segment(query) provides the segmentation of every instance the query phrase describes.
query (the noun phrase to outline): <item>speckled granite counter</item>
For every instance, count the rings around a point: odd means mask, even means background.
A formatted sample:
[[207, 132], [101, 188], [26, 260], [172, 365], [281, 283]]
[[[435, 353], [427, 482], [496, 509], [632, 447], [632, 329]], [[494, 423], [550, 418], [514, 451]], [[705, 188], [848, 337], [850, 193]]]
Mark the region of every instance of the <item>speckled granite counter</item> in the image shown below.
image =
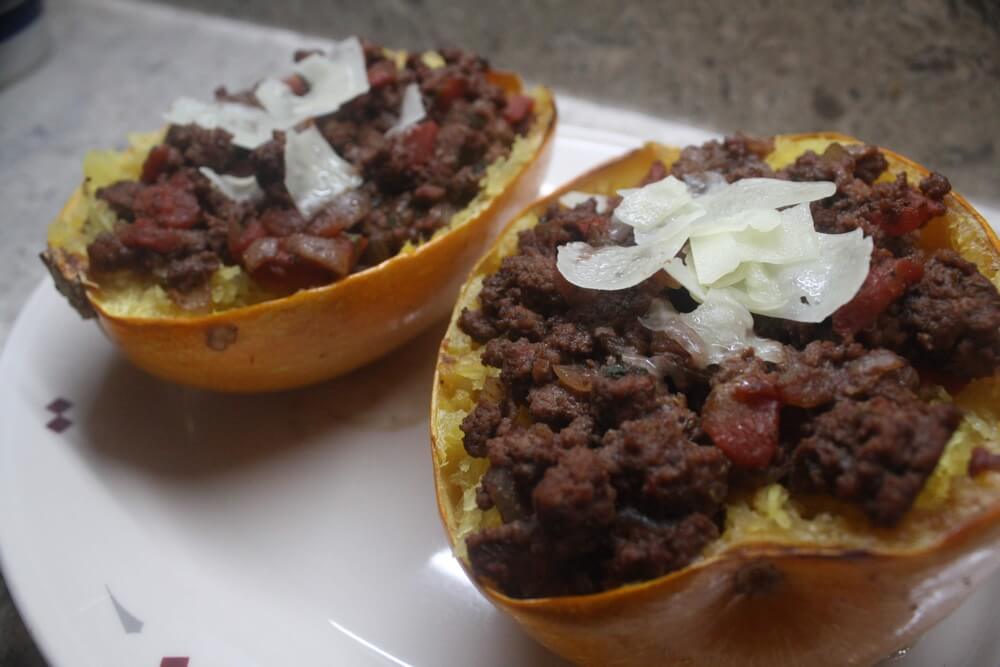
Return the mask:
[[312, 0], [157, 0], [171, 4], [208, 9], [229, 16], [316, 33], [366, 34], [377, 40], [406, 47], [459, 43], [490, 56], [492, 61], [576, 95], [729, 132], [738, 129], [759, 134], [829, 130], [845, 132], [896, 150], [949, 175], [962, 192], [981, 199], [1000, 196], [1000, 3], [988, 0], [835, 0], [831, 2], [747, 0], [703, 0], [699, 2], [603, 2], [599, 0], [521, 0], [475, 5], [444, 0], [361, 3], [339, 0], [319, 2]]
[[[509, 3], [490, 10], [463, 11], [445, 2], [371, 4], [346, 12], [336, 3], [178, 0], [177, 4], [208, 5], [223, 13], [264, 22], [280, 20], [291, 27], [340, 35], [356, 32], [406, 47], [458, 42], [491, 55], [495, 62], [580, 95], [719, 128], [762, 132], [835, 128], [899, 148], [950, 174], [958, 188], [992, 204], [998, 201], [1000, 118], [1000, 11], [988, 3], [911, 1], [904, 17], [887, 3], [811, 3], [801, 11], [748, 9], [732, 14], [730, 3], [708, 2], [674, 10], [635, 2], [619, 14], [597, 3], [584, 12], [571, 2]], [[124, 130], [156, 127], [159, 113], [179, 94], [205, 95], [218, 83], [251, 82], [253, 73], [281, 69], [291, 50], [309, 41], [293, 33], [193, 15], [162, 6], [116, 0], [54, 0], [47, 5], [54, 50], [42, 67], [0, 91], [0, 198], [4, 203], [0, 257], [6, 269], [0, 283], [0, 343], [4, 341], [18, 310], [44, 271], [36, 256], [43, 242], [44, 228], [80, 178], [80, 159], [86, 148], [122, 145]], [[560, 99], [562, 120], [655, 138], [655, 121], [563, 95]], [[0, 665], [43, 665], [0, 580]], [[440, 21], [423, 22], [423, 13], [434, 13]]]

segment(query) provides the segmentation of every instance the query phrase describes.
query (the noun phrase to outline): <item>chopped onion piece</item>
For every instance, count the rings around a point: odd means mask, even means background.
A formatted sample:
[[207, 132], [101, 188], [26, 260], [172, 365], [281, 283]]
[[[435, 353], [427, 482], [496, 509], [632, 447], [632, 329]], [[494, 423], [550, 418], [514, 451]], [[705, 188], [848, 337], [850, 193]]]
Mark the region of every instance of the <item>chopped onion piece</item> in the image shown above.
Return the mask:
[[608, 208], [608, 197], [604, 195], [587, 193], [578, 191], [569, 191], [562, 195], [558, 200], [561, 205], [568, 208], [573, 208], [592, 199], [596, 202], [596, 213], [604, 213]]
[[563, 385], [572, 390], [580, 392], [590, 392], [594, 378], [597, 376], [597, 371], [586, 366], [572, 365], [561, 365], [557, 364], [552, 367], [557, 377]]
[[727, 358], [738, 354], [751, 347], [757, 356], [767, 361], [780, 362], [784, 357], [782, 346], [779, 342], [757, 336], [754, 332], [752, 315], [743, 305], [718, 292], [711, 292], [707, 300], [690, 313], [678, 313], [667, 300], [655, 299], [646, 315], [639, 319], [646, 328], [667, 333], [691, 354], [692, 360], [699, 368], [720, 363]]
[[681, 227], [673, 226], [661, 230], [656, 240], [643, 245], [629, 246], [607, 246], [595, 248], [580, 241], [558, 247], [557, 268], [569, 282], [580, 287], [601, 290], [619, 290], [634, 286], [653, 275], [672, 259], [686, 242], [686, 225]]
[[653, 375], [659, 377], [663, 376], [660, 365], [656, 363], [653, 358], [644, 356], [634, 352], [626, 352], [621, 355], [621, 361], [630, 366], [644, 370]]
[[260, 103], [282, 128], [288, 128], [306, 119], [331, 113], [338, 109], [346, 102], [368, 91], [369, 87], [363, 50], [357, 38], [352, 37], [333, 45], [328, 55], [312, 54], [298, 63], [293, 71], [308, 83], [310, 89], [303, 95], [295, 95], [287, 85], [274, 78], [265, 79], [255, 90], [255, 95]]
[[286, 170], [285, 181], [286, 188], [299, 211], [307, 219], [311, 218], [344, 191], [361, 186], [362, 180], [351, 164], [341, 159], [314, 125], [300, 132], [289, 131], [286, 136], [284, 158]]
[[237, 202], [244, 202], [256, 200], [264, 195], [254, 175], [239, 177], [226, 174], [219, 174], [207, 167], [200, 167], [199, 172], [207, 178], [215, 188], [230, 199]]
[[401, 132], [422, 120], [426, 115], [419, 86], [414, 83], [409, 83], [405, 89], [403, 95], [399, 117], [397, 121], [386, 133], [388, 137]]
[[263, 109], [235, 103], [207, 103], [191, 98], [183, 97], [176, 100], [163, 117], [169, 123], [177, 125], [194, 124], [206, 129], [222, 129], [232, 134], [232, 143], [237, 146], [249, 149], [255, 148], [271, 139], [273, 130], [278, 127], [274, 119]]

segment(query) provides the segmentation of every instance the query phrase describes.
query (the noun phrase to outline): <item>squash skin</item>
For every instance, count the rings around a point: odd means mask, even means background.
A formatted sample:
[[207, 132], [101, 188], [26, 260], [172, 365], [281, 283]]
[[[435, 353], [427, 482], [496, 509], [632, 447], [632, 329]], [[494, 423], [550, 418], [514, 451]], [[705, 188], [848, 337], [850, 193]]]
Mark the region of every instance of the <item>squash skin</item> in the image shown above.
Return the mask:
[[[162, 379], [198, 388], [235, 393], [252, 393], [300, 387], [343, 375], [392, 351], [447, 315], [467, 271], [497, 233], [501, 223], [535, 197], [551, 158], [557, 114], [551, 90], [536, 89], [536, 125], [542, 132], [540, 145], [503, 190], [491, 199], [480, 214], [416, 247], [413, 251], [397, 254], [380, 264], [330, 284], [300, 291], [285, 297], [196, 317], [128, 317], [111, 314], [99, 304], [100, 287], [86, 278], [86, 260], [49, 244], [41, 259], [57, 277], [57, 285], [71, 303], [93, 311], [103, 332], [134, 365]], [[515, 74], [491, 70], [489, 79], [510, 93], [521, 93], [523, 83]], [[83, 195], [78, 187], [56, 219], [65, 217]]]
[[[710, 553], [685, 568], [656, 579], [590, 595], [513, 600], [472, 575], [459, 534], [462, 496], [451, 476], [457, 463], [446, 459], [445, 377], [457, 363], [448, 340], [456, 334], [461, 308], [475, 301], [477, 279], [492, 272], [512, 246], [509, 236], [518, 229], [515, 218], [478, 265], [463, 289], [441, 348], [433, 392], [431, 414], [432, 453], [439, 512], [456, 555], [481, 593], [497, 608], [513, 617], [530, 636], [560, 655], [580, 665], [871, 665], [906, 647], [958, 605], [973, 589], [1000, 565], [1000, 475], [991, 475], [986, 485], [950, 499], [928, 537], [920, 543], [862, 548], [744, 539]], [[995, 274], [1000, 265], [1000, 241], [984, 219], [959, 194], [951, 193], [945, 200], [950, 212], [928, 225], [921, 241], [929, 247], [945, 246], [956, 228], [976, 231], [963, 253]], [[571, 182], [524, 211], [538, 213], [568, 190], [606, 193], [639, 181], [655, 158], [670, 164], [680, 151], [655, 144], [648, 144]], [[778, 147], [806, 148], [810, 142], [858, 143], [857, 139], [834, 133], [777, 136]], [[884, 148], [892, 171], [905, 171], [912, 177], [927, 175], [926, 169]], [[989, 383], [968, 390], [971, 400], [987, 401], [998, 395], [996, 376]]]

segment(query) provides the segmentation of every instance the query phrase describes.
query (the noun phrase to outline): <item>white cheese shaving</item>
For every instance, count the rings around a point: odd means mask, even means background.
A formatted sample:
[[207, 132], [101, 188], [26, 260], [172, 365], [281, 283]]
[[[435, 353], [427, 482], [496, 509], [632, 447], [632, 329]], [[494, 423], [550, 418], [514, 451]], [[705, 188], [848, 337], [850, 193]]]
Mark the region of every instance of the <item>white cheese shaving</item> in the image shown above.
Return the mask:
[[693, 298], [700, 302], [706, 300], [706, 289], [699, 283], [696, 275], [692, 268], [688, 266], [683, 257], [676, 256], [664, 265], [663, 270], [676, 280], [683, 287], [684, 287]]
[[664, 179], [642, 187], [619, 190], [618, 194], [622, 196], [622, 201], [615, 210], [614, 217], [618, 221], [633, 227], [636, 233], [647, 232], [664, 227], [672, 223], [680, 224], [704, 215], [704, 209], [694, 203], [686, 185], [671, 175]]
[[804, 322], [820, 322], [855, 295], [868, 274], [872, 243], [861, 232], [836, 235], [820, 234], [815, 230], [808, 202], [832, 195], [837, 186], [828, 182], [797, 183], [775, 179], [747, 179], [724, 185], [712, 185], [703, 196], [694, 197], [684, 183], [670, 176], [654, 184], [618, 191], [623, 198], [614, 215], [614, 223], [632, 228], [636, 246], [594, 248], [579, 242], [560, 247], [556, 265], [568, 282], [591, 289], [618, 290], [637, 284], [663, 269], [699, 301], [706, 303], [716, 295], [749, 311]]
[[163, 117], [169, 123], [178, 125], [195, 124], [206, 129], [220, 128], [232, 134], [232, 144], [245, 148], [253, 149], [271, 139], [273, 130], [278, 128], [275, 121], [264, 109], [233, 103], [207, 103], [187, 97], [183, 97], [176, 100]]
[[596, 202], [596, 213], [603, 213], [607, 211], [609, 202], [607, 196], [598, 194], [594, 194], [577, 191], [568, 191], [561, 196], [558, 201], [563, 206], [569, 208], [573, 208], [592, 199]]
[[[755, 281], [749, 274], [743, 292], [755, 300], [758, 305], [748, 307], [755, 312], [775, 317], [803, 322], [821, 322], [854, 297], [868, 275], [873, 243], [871, 237], [865, 237], [859, 228], [843, 234], [817, 234], [818, 258], [790, 264], [760, 265], [755, 266]], [[768, 305], [776, 302], [774, 295], [781, 293], [781, 305]]]
[[696, 200], [714, 215], [722, 216], [740, 213], [749, 209], [774, 209], [817, 200], [833, 195], [836, 191], [836, 184], [827, 181], [813, 182], [799, 182], [762, 178], [748, 178], [717, 188]]
[[264, 195], [254, 175], [240, 177], [224, 174], [219, 174], [207, 167], [200, 167], [199, 172], [207, 178], [212, 184], [217, 189], [230, 199], [237, 202], [244, 202], [256, 200]]
[[264, 79], [254, 91], [258, 101], [282, 129], [291, 127], [306, 119], [331, 113], [338, 109], [346, 102], [368, 91], [369, 86], [363, 48], [355, 36], [333, 45], [328, 55], [313, 54], [298, 62], [293, 71], [305, 80], [309, 87], [305, 94], [297, 95], [282, 81], [272, 78]]
[[423, 104], [422, 98], [419, 86], [415, 82], [407, 85], [404, 91], [401, 104], [400, 114], [396, 123], [386, 132], [387, 136], [391, 136], [402, 132], [423, 119], [426, 115], [426, 110]]
[[363, 50], [357, 38], [352, 37], [333, 45], [328, 56], [313, 54], [296, 65], [294, 71], [308, 83], [309, 89], [305, 95], [295, 95], [287, 85], [278, 79], [268, 78], [261, 82], [254, 91], [261, 108], [240, 104], [216, 101], [208, 103], [190, 98], [179, 98], [163, 117], [168, 123], [181, 125], [193, 123], [207, 129], [220, 128], [233, 135], [233, 144], [248, 149], [254, 149], [270, 140], [274, 130], [287, 130], [304, 120], [336, 111], [342, 104], [368, 91], [369, 87]]
[[780, 212], [772, 209], [749, 209], [740, 214], [733, 214], [714, 216], [707, 210], [705, 216], [697, 220], [691, 231], [691, 237], [704, 236], [726, 232], [738, 232], [750, 229], [762, 232], [770, 231], [781, 224]]
[[311, 126], [300, 132], [291, 131], [287, 133], [284, 152], [285, 172], [285, 185], [297, 208], [306, 219], [310, 219], [343, 192], [361, 186], [362, 180], [351, 165], [337, 154], [315, 126]]
[[[818, 253], [818, 245], [808, 204], [802, 204], [780, 212], [770, 209], [749, 211], [745, 218], [747, 223], [742, 230], [704, 235], [692, 235], [690, 243], [691, 255], [698, 278], [702, 284], [711, 285], [736, 269], [741, 264], [747, 262], [760, 262], [772, 264], [786, 264], [815, 258]], [[764, 231], [760, 228], [770, 226], [772, 218], [777, 219], [778, 225]], [[758, 226], [752, 224], [757, 219], [767, 219], [766, 225]], [[741, 217], [732, 215], [725, 220], [731, 220]]]
[[580, 241], [560, 246], [557, 253], [557, 268], [569, 282], [583, 288], [607, 290], [618, 290], [634, 286], [663, 268], [677, 253], [686, 241], [686, 227], [674, 226], [661, 230], [658, 236], [654, 235], [647, 244], [631, 246], [607, 246], [596, 248]]
[[646, 314], [639, 320], [649, 329], [665, 332], [686, 349], [698, 367], [721, 363], [726, 358], [740, 353], [747, 348], [752, 348], [758, 357], [767, 361], [782, 362], [784, 355], [781, 344], [776, 341], [759, 337], [754, 333], [752, 314], [743, 305], [718, 292], [712, 292], [707, 300], [690, 313], [678, 313], [668, 301], [660, 299], [654, 300]]

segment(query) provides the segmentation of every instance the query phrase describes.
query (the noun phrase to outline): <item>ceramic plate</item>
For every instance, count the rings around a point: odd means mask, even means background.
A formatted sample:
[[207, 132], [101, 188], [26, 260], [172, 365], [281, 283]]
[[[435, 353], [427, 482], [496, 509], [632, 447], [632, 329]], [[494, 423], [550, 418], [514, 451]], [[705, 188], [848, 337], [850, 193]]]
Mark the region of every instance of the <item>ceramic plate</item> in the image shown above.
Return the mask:
[[[135, 370], [119, 357], [93, 323], [82, 322], [46, 281], [36, 289], [14, 327], [0, 363], [0, 543], [6, 580], [34, 637], [54, 667], [194, 667], [279, 665], [548, 666], [562, 664], [481, 599], [451, 555], [435, 509], [427, 419], [434, 359], [443, 324], [378, 363], [348, 377], [305, 390], [262, 396], [226, 396], [171, 386]], [[999, 665], [1000, 657], [1000, 579], [996, 578], [899, 661], [898, 665]], [[636, 143], [622, 136], [562, 127], [545, 190]], [[703, 137], [669, 132], [660, 139], [686, 143]]]

